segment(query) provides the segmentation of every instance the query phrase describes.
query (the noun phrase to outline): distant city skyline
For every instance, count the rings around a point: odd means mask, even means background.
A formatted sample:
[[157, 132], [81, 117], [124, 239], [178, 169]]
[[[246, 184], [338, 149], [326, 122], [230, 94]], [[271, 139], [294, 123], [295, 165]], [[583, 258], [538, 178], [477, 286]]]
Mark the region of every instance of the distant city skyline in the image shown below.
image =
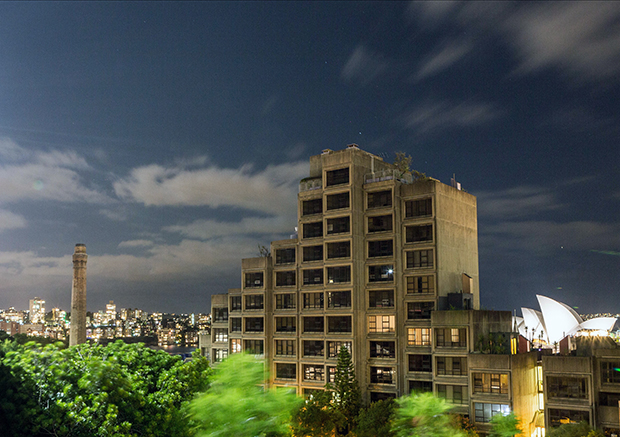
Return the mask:
[[465, 190], [477, 197], [481, 303], [484, 308], [509, 311], [536, 306], [536, 294], [550, 296], [586, 314], [620, 307], [620, 189], [617, 183], [620, 160], [620, 53], [619, 2], [6, 2], [0, 4], [0, 233], [0, 307], [23, 307], [36, 295], [53, 307], [70, 308], [73, 247], [82, 242], [89, 248], [87, 311], [104, 307], [109, 299], [150, 312], [166, 310], [172, 313], [209, 312], [211, 295], [241, 286], [240, 259], [258, 255], [259, 246], [294, 234], [298, 180], [308, 175], [308, 157], [328, 148], [338, 150], [352, 143], [391, 162], [397, 150], [413, 157], [412, 167], [448, 184], [453, 175]]

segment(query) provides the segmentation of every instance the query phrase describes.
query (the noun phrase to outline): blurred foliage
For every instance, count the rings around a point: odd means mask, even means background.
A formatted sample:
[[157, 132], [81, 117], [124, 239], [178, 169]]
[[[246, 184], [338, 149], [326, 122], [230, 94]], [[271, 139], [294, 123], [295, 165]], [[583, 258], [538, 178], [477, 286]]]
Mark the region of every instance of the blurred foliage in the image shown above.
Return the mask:
[[498, 414], [492, 417], [491, 421], [492, 429], [488, 437], [506, 437], [521, 436], [522, 434], [520, 427], [520, 421], [514, 413], [511, 413], [506, 415]]
[[403, 174], [411, 174], [414, 181], [420, 181], [428, 179], [425, 173], [420, 172], [416, 170], [411, 170], [411, 164], [413, 159], [410, 155], [406, 155], [405, 152], [395, 152], [395, 156], [394, 165], [399, 172]]
[[453, 426], [453, 420], [448, 413], [451, 407], [444, 399], [438, 398], [431, 393], [414, 393], [409, 395], [396, 399], [397, 408], [395, 412], [395, 418], [392, 428], [397, 437], [465, 437], [465, 433], [461, 430]]
[[107, 346], [83, 344], [66, 349], [62, 343], [43, 346], [33, 342], [21, 345], [14, 341], [5, 341], [0, 347], [0, 383], [7, 387], [0, 408], [0, 429], [10, 430], [6, 435], [19, 436], [112, 436], [117, 437], [143, 435], [156, 436], [190, 436], [192, 423], [188, 418], [188, 404], [196, 393], [207, 388], [210, 371], [207, 360], [197, 354], [187, 363], [162, 351], [156, 351], [139, 344], [129, 345], [119, 341]]
[[594, 430], [587, 422], [583, 421], [578, 423], [569, 423], [563, 424], [556, 428], [552, 428], [547, 430], [547, 437], [604, 437], [604, 434], [600, 431]]
[[391, 422], [394, 418], [396, 403], [392, 400], [382, 400], [371, 403], [368, 407], [361, 410], [358, 416], [356, 427], [353, 434], [357, 437], [374, 437], [378, 436], [387, 437], [392, 437], [396, 435], [391, 429]]
[[300, 406], [302, 401], [292, 390], [281, 388], [265, 389], [262, 385], [267, 378], [263, 361], [244, 353], [238, 353], [230, 356], [219, 365], [214, 372], [209, 390], [196, 398], [191, 405], [192, 414], [197, 423], [197, 435], [207, 437], [273, 437], [290, 435], [291, 412]]

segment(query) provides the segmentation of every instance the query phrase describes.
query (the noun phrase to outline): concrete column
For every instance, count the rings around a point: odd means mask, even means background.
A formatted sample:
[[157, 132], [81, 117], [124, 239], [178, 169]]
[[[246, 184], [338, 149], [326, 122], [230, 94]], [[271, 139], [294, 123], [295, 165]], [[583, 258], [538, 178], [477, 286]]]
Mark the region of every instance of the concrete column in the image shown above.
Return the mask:
[[70, 339], [69, 346], [86, 343], [86, 269], [87, 259], [86, 248], [84, 244], [76, 244], [73, 256], [73, 274], [72, 291], [71, 312]]

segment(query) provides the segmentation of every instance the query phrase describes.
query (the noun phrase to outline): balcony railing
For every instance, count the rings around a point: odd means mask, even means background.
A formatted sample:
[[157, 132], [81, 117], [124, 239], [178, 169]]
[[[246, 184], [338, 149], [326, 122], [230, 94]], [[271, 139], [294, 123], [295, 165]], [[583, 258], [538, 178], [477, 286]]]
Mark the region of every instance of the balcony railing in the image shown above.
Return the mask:
[[322, 188], [322, 179], [320, 178], [313, 178], [315, 179], [302, 180], [300, 183], [299, 188], [299, 192], [320, 189]]
[[413, 183], [413, 178], [412, 174], [408, 173], [402, 173], [401, 171], [394, 169], [386, 169], [388, 170], [377, 171], [370, 173], [365, 174], [364, 179], [364, 183], [370, 183], [383, 181], [390, 180], [398, 180], [404, 183]]

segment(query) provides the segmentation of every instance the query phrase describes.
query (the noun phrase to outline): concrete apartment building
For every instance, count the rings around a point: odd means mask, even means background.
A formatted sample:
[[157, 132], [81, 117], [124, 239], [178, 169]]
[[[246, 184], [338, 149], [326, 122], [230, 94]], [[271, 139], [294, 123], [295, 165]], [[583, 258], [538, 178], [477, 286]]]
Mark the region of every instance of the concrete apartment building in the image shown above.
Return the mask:
[[[272, 385], [292, 387], [305, 396], [333, 379], [339, 348], [345, 346], [350, 350], [365, 401], [397, 397], [413, 391], [431, 391], [454, 404], [454, 412], [465, 415], [484, 433], [493, 414], [515, 411], [523, 420], [525, 435], [542, 436], [545, 423], [554, 423], [546, 404], [544, 362], [541, 352], [515, 353], [528, 350], [528, 341], [514, 333], [513, 317], [509, 311], [480, 311], [476, 198], [456, 186], [449, 186], [431, 178], [414, 179], [380, 158], [351, 145], [340, 151], [326, 150], [310, 159], [310, 175], [299, 183], [297, 238], [271, 242], [270, 255], [242, 260], [242, 287], [212, 297], [212, 327], [210, 344], [202, 346], [215, 364], [230, 353], [245, 351], [265, 357]], [[615, 421], [605, 415], [608, 425], [618, 427], [617, 404]], [[588, 382], [599, 381], [591, 364]], [[599, 423], [591, 407], [588, 419], [593, 425]], [[588, 399], [593, 404], [598, 402], [593, 386]], [[608, 404], [617, 398], [610, 394]]]

